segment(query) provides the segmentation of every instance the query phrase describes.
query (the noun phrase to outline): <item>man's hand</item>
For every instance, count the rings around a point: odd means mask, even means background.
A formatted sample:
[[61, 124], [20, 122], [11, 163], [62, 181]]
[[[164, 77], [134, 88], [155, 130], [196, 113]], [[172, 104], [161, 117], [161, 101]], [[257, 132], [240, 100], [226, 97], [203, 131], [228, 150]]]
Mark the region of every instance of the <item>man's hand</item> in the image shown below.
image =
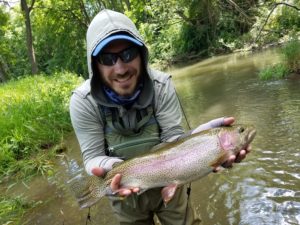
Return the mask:
[[[110, 187], [113, 193], [117, 193], [121, 196], [127, 196], [133, 193], [135, 193], [139, 192], [139, 188], [120, 188], [121, 178], [121, 174], [117, 174], [113, 177]], [[96, 167], [92, 169], [92, 173], [96, 176], [104, 177], [102, 176], [104, 176], [106, 172], [103, 168], [99, 167]]]

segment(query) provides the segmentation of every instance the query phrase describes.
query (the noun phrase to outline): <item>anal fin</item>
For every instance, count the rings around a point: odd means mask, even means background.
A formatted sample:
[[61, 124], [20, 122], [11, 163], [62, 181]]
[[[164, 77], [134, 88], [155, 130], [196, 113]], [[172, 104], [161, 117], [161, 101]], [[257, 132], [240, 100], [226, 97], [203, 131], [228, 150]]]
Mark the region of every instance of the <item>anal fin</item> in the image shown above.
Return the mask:
[[169, 201], [173, 198], [176, 192], [178, 185], [176, 184], [172, 184], [170, 185], [169, 185], [163, 188], [161, 191], [162, 198], [164, 202], [165, 206], [167, 205]]

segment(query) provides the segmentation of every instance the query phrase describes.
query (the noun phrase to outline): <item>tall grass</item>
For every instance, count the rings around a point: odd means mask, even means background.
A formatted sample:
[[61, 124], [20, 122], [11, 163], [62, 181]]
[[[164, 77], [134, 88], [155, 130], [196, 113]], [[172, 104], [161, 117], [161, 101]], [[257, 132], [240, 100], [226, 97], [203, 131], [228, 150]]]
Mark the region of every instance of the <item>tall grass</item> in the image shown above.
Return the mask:
[[27, 211], [35, 207], [41, 203], [41, 202], [37, 201], [37, 202], [32, 201], [28, 201], [25, 197], [21, 196], [11, 197], [5, 196], [1, 196], [0, 199], [0, 224], [8, 225], [9, 224], [19, 224], [20, 220], [20, 219], [24, 214]]
[[289, 72], [289, 70], [285, 64], [280, 63], [270, 67], [268, 67], [260, 72], [259, 75], [260, 79], [262, 80], [277, 79], [281, 79], [285, 77], [286, 77]]
[[300, 73], [300, 41], [295, 39], [292, 41], [284, 47], [282, 52], [284, 56], [284, 59], [288, 68], [289, 68], [291, 72], [298, 73]]
[[52, 167], [52, 163], [49, 159], [49, 149], [61, 141], [64, 135], [72, 130], [68, 110], [68, 105], [71, 92], [82, 80], [76, 75], [69, 73], [57, 73], [51, 76], [41, 75], [27, 77], [17, 80], [11, 81], [0, 86], [0, 105], [1, 103], [0, 113], [0, 177], [17, 175], [22, 177], [37, 173], [43, 174], [51, 172]]
[[276, 79], [281, 79], [287, 76], [291, 73], [296, 73], [300, 74], [300, 44], [299, 40], [295, 39], [294, 39], [281, 49], [282, 61], [284, 62], [266, 68], [259, 73], [259, 78], [263, 80]]

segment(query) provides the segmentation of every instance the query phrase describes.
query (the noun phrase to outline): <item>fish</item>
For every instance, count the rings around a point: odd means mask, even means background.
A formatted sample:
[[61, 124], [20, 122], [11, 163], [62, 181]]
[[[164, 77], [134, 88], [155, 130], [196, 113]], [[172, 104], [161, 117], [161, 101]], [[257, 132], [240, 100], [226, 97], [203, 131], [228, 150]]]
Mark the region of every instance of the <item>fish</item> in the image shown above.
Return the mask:
[[115, 166], [103, 177], [90, 176], [82, 173], [69, 180], [69, 185], [79, 204], [80, 208], [85, 208], [90, 207], [98, 202], [104, 196], [116, 195], [118, 191], [112, 191], [110, 185], [113, 178], [116, 174], [121, 174], [121, 179], [120, 188], [131, 188], [138, 187], [140, 191], [136, 194], [140, 194], [147, 190], [158, 187], [162, 187], [161, 194], [165, 203], [169, 202], [175, 193], [177, 187], [200, 179], [213, 172], [215, 168], [226, 162], [231, 155], [235, 155], [241, 150], [246, 148], [253, 140], [256, 134], [256, 130], [254, 126], [250, 125], [233, 125], [231, 126], [224, 126], [203, 131], [186, 137], [173, 142], [163, 144], [151, 152], [119, 163]]

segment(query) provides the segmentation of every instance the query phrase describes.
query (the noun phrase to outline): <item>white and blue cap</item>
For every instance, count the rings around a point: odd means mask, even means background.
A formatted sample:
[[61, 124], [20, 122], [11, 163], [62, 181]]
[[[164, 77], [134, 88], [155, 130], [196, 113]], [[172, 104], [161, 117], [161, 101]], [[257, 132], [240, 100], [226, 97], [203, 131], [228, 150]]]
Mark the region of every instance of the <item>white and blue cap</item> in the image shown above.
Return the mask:
[[99, 43], [94, 50], [92, 54], [92, 56], [97, 56], [103, 48], [111, 42], [115, 40], [127, 40], [139, 46], [143, 46], [144, 44], [140, 41], [136, 39], [131, 36], [124, 34], [115, 34], [117, 35], [112, 35], [106, 38]]

